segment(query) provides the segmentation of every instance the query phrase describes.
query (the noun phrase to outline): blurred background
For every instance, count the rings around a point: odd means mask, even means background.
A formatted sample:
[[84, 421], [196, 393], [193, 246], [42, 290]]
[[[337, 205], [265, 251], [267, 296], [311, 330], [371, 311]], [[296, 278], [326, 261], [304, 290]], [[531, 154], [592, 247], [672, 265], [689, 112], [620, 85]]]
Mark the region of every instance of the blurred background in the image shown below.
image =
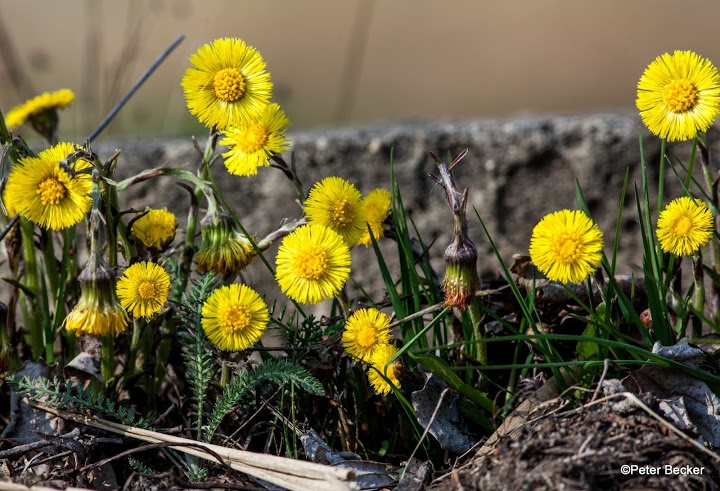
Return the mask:
[[217, 37], [240, 37], [263, 53], [275, 85], [274, 100], [282, 105], [293, 124], [291, 130], [412, 120], [451, 120], [536, 114], [634, 111], [635, 85], [646, 66], [659, 54], [677, 49], [692, 50], [720, 65], [720, 45], [716, 34], [720, 2], [709, 0], [605, 0], [596, 2], [573, 0], [475, 0], [442, 2], [423, 0], [305, 0], [301, 1], [187, 0], [63, 0], [0, 0], [0, 107], [5, 111], [38, 93], [70, 87], [77, 95], [76, 102], [61, 113], [61, 138], [82, 138], [88, 134], [160, 53], [181, 33], [187, 37], [132, 99], [103, 136], [175, 136], [205, 132], [187, 111], [180, 83], [191, 53]]

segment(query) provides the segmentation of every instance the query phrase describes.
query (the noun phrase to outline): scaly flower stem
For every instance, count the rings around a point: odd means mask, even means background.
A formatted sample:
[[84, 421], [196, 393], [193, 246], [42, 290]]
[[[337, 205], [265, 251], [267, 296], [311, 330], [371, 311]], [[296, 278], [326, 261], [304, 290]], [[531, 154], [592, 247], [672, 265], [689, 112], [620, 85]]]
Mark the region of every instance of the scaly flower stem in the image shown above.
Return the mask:
[[38, 267], [36, 259], [33, 231], [34, 227], [33, 223], [21, 216], [20, 221], [20, 228], [22, 241], [23, 257], [25, 268], [23, 285], [29, 293], [24, 295], [26, 303], [25, 319], [26, 325], [29, 329], [30, 333], [30, 338], [29, 343], [31, 347], [33, 359], [36, 360], [45, 352], [45, 346], [46, 342], [44, 329], [41, 322], [42, 317], [40, 312], [38, 299], [39, 291]]

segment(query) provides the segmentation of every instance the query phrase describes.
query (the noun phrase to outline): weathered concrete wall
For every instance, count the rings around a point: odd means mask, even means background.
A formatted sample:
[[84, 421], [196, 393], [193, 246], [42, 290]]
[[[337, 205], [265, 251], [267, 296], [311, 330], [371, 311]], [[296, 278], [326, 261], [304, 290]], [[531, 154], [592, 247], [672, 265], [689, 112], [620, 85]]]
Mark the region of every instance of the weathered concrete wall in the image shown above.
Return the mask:
[[[449, 151], [453, 156], [466, 147], [470, 152], [455, 171], [456, 183], [470, 188], [469, 220], [471, 237], [479, 250], [479, 268], [484, 274], [499, 271], [497, 260], [471, 208], [477, 209], [506, 262], [511, 262], [512, 253], [526, 253], [532, 228], [546, 213], [564, 208], [575, 209], [575, 179], [582, 189], [591, 212], [605, 235], [606, 252], [610, 252], [614, 237], [621, 191], [626, 168], [630, 173], [630, 182], [621, 224], [618, 273], [636, 272], [642, 258], [633, 183], [640, 185], [640, 153], [638, 135], [642, 133], [651, 189], [657, 188], [660, 145], [658, 139], [650, 136], [635, 115], [606, 114], [583, 117], [554, 117], [454, 123], [413, 123], [385, 126], [325, 130], [291, 135], [299, 174], [306, 188], [326, 176], [339, 175], [355, 183], [364, 194], [377, 186], [389, 188], [391, 153], [393, 157], [395, 177], [400, 187], [405, 206], [426, 242], [438, 236], [432, 249], [434, 262], [441, 268], [443, 252], [450, 240], [452, 218], [441, 191], [426, 174], [437, 167], [427, 155], [429, 149], [444, 158]], [[280, 171], [263, 167], [257, 176], [241, 178], [229, 175], [219, 160], [213, 173], [222, 192], [250, 232], [262, 236], [274, 229], [282, 219], [301, 216], [292, 187]], [[171, 166], [187, 163], [190, 170], [196, 169], [198, 158], [189, 139], [166, 141], [134, 141], [96, 144], [94, 149], [105, 158], [117, 147], [122, 149], [117, 178], [122, 179], [136, 172], [165, 163]], [[189, 202], [189, 194], [167, 177], [137, 185], [121, 195], [121, 205], [140, 208], [149, 203], [185, 213]], [[377, 273], [376, 266], [369, 267], [370, 251], [357, 250], [354, 260], [354, 274], [360, 279]], [[666, 199], [679, 196], [680, 188], [673, 173], [667, 169]], [[689, 152], [690, 143], [682, 143], [668, 147], [684, 156]], [[250, 276], [267, 274], [250, 270]]]

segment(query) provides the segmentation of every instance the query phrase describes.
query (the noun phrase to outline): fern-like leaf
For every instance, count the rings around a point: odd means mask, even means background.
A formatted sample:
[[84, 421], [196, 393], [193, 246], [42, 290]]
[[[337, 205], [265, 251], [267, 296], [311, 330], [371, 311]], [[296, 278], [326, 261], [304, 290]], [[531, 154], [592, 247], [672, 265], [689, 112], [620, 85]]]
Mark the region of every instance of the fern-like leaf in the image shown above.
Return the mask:
[[203, 276], [193, 282], [189, 291], [183, 298], [178, 314], [185, 329], [179, 333], [179, 340], [184, 349], [182, 355], [186, 363], [186, 373], [187, 381], [192, 393], [191, 404], [191, 417], [197, 429], [197, 436], [199, 440], [203, 421], [203, 409], [206, 399], [206, 392], [216, 372], [215, 361], [211, 353], [211, 346], [202, 328], [201, 319], [202, 307], [207, 297], [212, 290], [216, 281], [215, 276], [211, 273]]
[[269, 360], [257, 365], [254, 369], [250, 369], [240, 372], [225, 388], [214, 408], [204, 432], [204, 441], [209, 442], [225, 415], [230, 412], [245, 394], [263, 382], [272, 382], [278, 384], [289, 382], [293, 383], [302, 389], [314, 395], [322, 395], [324, 391], [321, 383], [303, 368], [280, 360]]

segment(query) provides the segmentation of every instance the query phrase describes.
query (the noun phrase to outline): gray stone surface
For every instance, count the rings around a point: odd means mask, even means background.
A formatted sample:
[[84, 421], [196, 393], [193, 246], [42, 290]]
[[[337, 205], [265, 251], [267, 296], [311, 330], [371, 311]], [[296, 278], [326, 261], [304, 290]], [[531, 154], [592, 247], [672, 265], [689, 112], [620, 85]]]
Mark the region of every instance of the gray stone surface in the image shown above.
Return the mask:
[[[411, 123], [386, 126], [333, 129], [291, 134], [299, 174], [306, 188], [326, 176], [337, 175], [350, 180], [364, 193], [378, 186], [389, 188], [391, 159], [406, 208], [426, 241], [438, 237], [432, 250], [434, 263], [442, 268], [442, 254], [450, 239], [452, 218], [441, 191], [426, 174], [435, 170], [435, 163], [426, 155], [429, 150], [444, 158], [469, 148], [468, 155], [455, 171], [456, 183], [470, 188], [469, 212], [470, 234], [479, 251], [479, 268], [483, 274], [499, 271], [498, 263], [473, 211], [474, 207], [488, 228], [505, 261], [510, 262], [513, 253], [526, 253], [533, 226], [547, 213], [564, 208], [575, 208], [575, 180], [580, 184], [591, 212], [604, 234], [608, 254], [614, 239], [618, 208], [625, 170], [630, 169], [630, 183], [621, 225], [618, 273], [636, 272], [642, 258], [633, 187], [634, 181], [640, 186], [640, 156], [638, 133], [642, 133], [651, 189], [654, 197], [658, 177], [659, 141], [648, 134], [636, 115], [605, 114], [586, 116], [566, 116], [442, 123]], [[257, 176], [243, 178], [229, 175], [219, 160], [212, 171], [222, 192], [249, 231], [261, 236], [273, 230], [283, 218], [293, 218], [301, 215], [291, 185], [278, 170], [263, 167]], [[101, 140], [93, 147], [104, 158], [115, 148], [123, 149], [116, 177], [122, 179], [142, 170], [166, 163], [171, 166], [187, 164], [189, 170], [195, 170], [199, 159], [189, 139], [154, 141], [105, 142]], [[145, 204], [166, 205], [172, 210], [184, 213], [189, 202], [188, 193], [167, 177], [136, 185], [121, 195], [121, 206], [142, 208]], [[678, 196], [681, 191], [672, 172], [667, 170], [666, 198]], [[691, 144], [683, 143], [670, 148], [687, 154]], [[357, 251], [359, 265], [372, 258], [363, 251]], [[363, 267], [355, 267], [355, 274], [367, 274]]]

